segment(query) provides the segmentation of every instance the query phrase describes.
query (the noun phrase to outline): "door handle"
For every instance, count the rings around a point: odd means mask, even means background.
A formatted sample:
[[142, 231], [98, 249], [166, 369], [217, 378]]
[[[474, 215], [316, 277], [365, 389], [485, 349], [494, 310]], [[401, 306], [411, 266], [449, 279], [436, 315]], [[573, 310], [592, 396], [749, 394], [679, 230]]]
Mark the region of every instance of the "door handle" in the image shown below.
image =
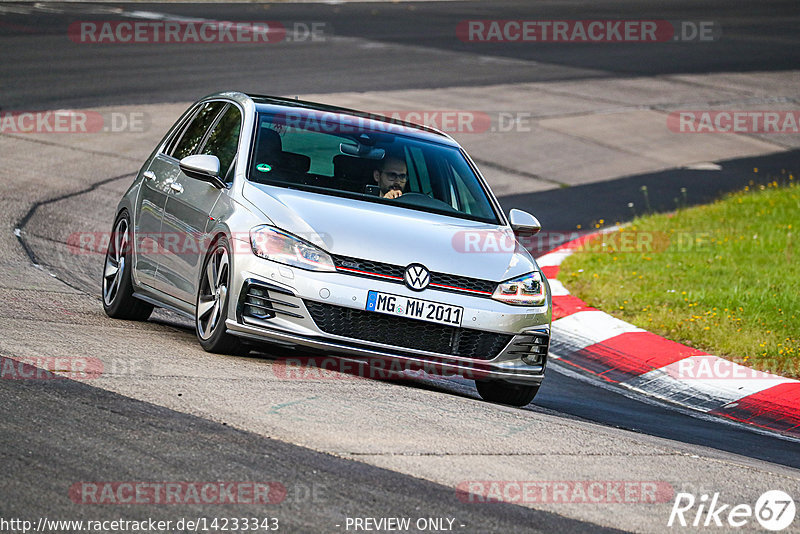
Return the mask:
[[170, 188], [175, 192], [178, 194], [182, 193], [184, 190], [183, 186], [179, 183], [174, 182], [170, 184]]
[[155, 173], [149, 170], [143, 173], [143, 176], [145, 179], [153, 181], [156, 180], [156, 176]]

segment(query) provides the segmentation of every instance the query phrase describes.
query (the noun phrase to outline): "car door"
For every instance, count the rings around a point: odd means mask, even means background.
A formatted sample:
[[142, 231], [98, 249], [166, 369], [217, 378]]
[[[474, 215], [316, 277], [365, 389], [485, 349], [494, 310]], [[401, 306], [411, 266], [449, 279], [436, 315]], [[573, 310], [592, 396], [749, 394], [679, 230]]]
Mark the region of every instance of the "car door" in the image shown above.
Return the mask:
[[134, 218], [137, 254], [134, 269], [136, 278], [139, 283], [153, 287], [161, 286], [157, 278], [157, 271], [160, 257], [164, 252], [164, 243], [161, 229], [164, 210], [172, 181], [177, 178], [177, 168], [170, 163], [173, 157], [169, 156], [199, 108], [195, 107], [189, 111], [180, 119], [179, 124], [161, 147], [144, 172], [139, 195], [137, 199], [136, 214]]
[[[169, 294], [187, 303], [194, 304], [199, 273], [209, 244], [205, 234], [211, 223], [210, 214], [220, 196], [227, 193], [226, 189], [221, 190], [208, 182], [192, 178], [179, 171], [178, 177], [172, 184], [165, 208], [162, 229], [166, 235], [174, 235], [173, 241], [178, 245], [165, 253], [159, 268], [160, 275], [169, 280]], [[232, 180], [234, 163], [241, 131], [242, 113], [236, 105], [229, 103], [221, 109], [194, 153], [215, 155], [220, 161], [220, 178], [228, 183]]]

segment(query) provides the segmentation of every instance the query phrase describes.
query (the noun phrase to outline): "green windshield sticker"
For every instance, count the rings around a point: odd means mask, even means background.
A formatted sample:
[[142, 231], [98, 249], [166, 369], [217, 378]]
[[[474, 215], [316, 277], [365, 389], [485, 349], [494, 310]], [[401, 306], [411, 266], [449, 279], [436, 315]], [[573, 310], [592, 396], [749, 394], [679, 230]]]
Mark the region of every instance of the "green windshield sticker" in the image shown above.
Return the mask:
[[261, 172], [270, 172], [271, 170], [271, 166], [267, 164], [263, 163], [256, 165], [256, 169]]

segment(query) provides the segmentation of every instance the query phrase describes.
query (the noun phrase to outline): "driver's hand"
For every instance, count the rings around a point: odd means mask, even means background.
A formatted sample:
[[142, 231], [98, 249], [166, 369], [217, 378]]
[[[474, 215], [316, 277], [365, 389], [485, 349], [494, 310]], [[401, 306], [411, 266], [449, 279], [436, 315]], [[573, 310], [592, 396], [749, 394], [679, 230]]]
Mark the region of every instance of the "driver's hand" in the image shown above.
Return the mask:
[[392, 199], [396, 198], [402, 195], [402, 191], [395, 189], [389, 191], [385, 194], [383, 198]]

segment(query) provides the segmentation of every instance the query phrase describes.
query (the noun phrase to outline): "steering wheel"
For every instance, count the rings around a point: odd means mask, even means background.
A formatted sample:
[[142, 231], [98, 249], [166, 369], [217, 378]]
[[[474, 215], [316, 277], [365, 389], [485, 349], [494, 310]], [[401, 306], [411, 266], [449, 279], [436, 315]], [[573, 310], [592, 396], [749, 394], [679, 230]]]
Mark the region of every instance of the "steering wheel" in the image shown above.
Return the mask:
[[437, 209], [443, 209], [451, 211], [457, 211], [451, 205], [447, 203], [429, 196], [426, 194], [418, 192], [409, 192], [403, 194], [395, 199], [394, 200], [395, 202], [406, 203], [412, 205]]

